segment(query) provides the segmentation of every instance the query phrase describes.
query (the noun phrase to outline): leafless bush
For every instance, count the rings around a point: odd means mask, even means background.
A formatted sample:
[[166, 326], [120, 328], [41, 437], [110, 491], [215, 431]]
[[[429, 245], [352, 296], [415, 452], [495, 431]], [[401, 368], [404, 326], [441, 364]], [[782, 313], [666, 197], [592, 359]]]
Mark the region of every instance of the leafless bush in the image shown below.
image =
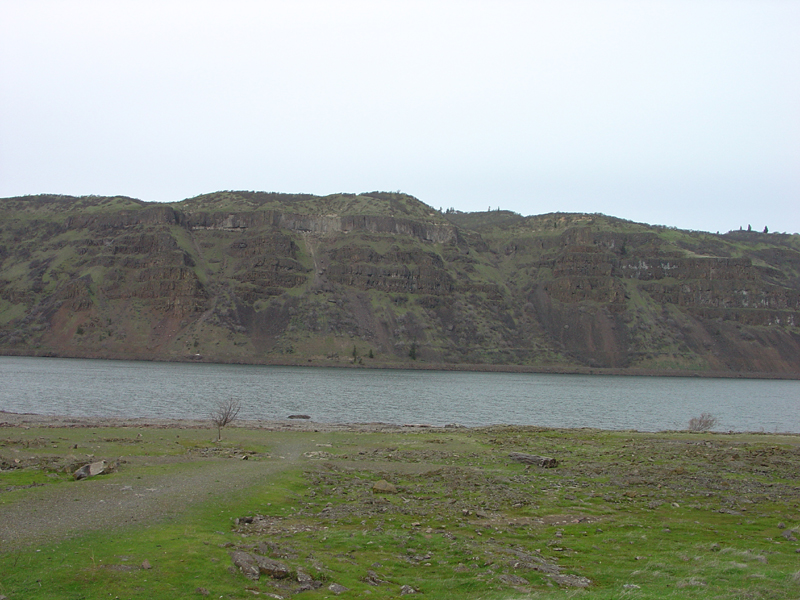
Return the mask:
[[709, 413], [703, 413], [698, 417], [694, 417], [689, 420], [688, 427], [689, 431], [699, 432], [711, 430], [717, 423], [717, 418]]
[[230, 398], [228, 400], [220, 401], [215, 410], [211, 411], [211, 421], [218, 430], [218, 441], [221, 441], [221, 429], [228, 424], [237, 418], [241, 408], [240, 400], [236, 399]]

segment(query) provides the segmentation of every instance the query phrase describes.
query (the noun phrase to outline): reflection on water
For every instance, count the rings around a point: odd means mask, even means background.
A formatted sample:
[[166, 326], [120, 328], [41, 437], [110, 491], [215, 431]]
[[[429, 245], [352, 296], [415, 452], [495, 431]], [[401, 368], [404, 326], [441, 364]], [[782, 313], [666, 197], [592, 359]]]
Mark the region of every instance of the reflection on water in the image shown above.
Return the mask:
[[458, 372], [195, 364], [15, 357], [0, 357], [0, 410], [76, 416], [104, 416], [170, 418], [206, 418], [220, 398], [235, 397], [242, 401], [241, 418], [282, 419], [301, 412], [320, 422], [368, 422], [482, 425], [515, 424], [551, 427], [586, 427], [651, 431], [685, 428], [690, 418], [707, 411], [718, 417], [718, 430], [800, 432], [800, 382], [792, 381]]

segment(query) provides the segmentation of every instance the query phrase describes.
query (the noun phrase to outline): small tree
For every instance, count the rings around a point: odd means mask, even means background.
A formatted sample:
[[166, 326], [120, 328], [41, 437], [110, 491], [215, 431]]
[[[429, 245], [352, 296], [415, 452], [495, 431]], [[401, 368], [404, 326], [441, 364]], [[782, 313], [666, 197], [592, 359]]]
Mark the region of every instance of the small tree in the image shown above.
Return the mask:
[[709, 413], [703, 413], [698, 417], [691, 418], [689, 421], [688, 427], [690, 431], [698, 432], [707, 431], [713, 428], [717, 423], [717, 419]]
[[211, 414], [211, 421], [218, 430], [218, 441], [221, 441], [221, 429], [236, 419], [241, 409], [241, 405], [238, 399], [229, 398], [228, 400], [220, 401], [216, 408]]
[[412, 342], [408, 355], [412, 360], [416, 360], [417, 356], [417, 347], [416, 342]]

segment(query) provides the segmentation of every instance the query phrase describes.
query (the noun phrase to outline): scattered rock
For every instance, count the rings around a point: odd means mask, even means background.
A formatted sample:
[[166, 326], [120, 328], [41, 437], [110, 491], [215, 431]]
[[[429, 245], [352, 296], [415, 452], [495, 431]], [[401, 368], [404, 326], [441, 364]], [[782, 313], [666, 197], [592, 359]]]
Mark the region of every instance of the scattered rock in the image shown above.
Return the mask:
[[337, 583], [333, 583], [328, 586], [328, 590], [337, 595], [350, 590], [342, 585]]
[[577, 587], [584, 588], [589, 586], [591, 582], [588, 578], [576, 575], [562, 574], [548, 575], [551, 579], [561, 586], [568, 587]]
[[393, 494], [397, 493], [397, 487], [385, 480], [379, 480], [373, 484], [372, 489], [373, 493], [388, 493]]
[[721, 550], [720, 544], [718, 543], [714, 543], [710, 546], [709, 550], [715, 552], [717, 552]]
[[199, 588], [196, 588], [195, 592], [203, 596], [209, 596], [211, 592], [207, 589], [202, 587], [197, 587]]
[[95, 476], [101, 474], [106, 471], [108, 464], [105, 460], [102, 460], [97, 462], [86, 464], [74, 472], [73, 477], [78, 480]]
[[364, 582], [368, 584], [373, 586], [377, 586], [389, 583], [389, 582], [385, 580], [380, 578], [380, 577], [376, 572], [372, 570], [368, 570], [366, 575], [363, 579]]
[[624, 584], [623, 587], [623, 589], [640, 589], [640, 586], [636, 584]]
[[513, 586], [526, 586], [530, 583], [525, 579], [519, 576], [511, 574], [502, 574], [497, 578], [503, 583]]
[[313, 579], [310, 575], [301, 570], [297, 570], [297, 579], [298, 583], [304, 584], [305, 583], [309, 583], [314, 580]]
[[797, 539], [794, 534], [797, 532], [794, 530], [785, 529], [781, 534], [783, 537], [789, 541], [797, 541]]
[[145, 570], [149, 570], [152, 569], [152, 566], [146, 558], [141, 564], [141, 569]]
[[297, 591], [308, 591], [317, 589], [323, 586], [323, 582], [314, 580], [311, 575], [308, 574], [301, 570], [297, 570], [297, 581], [300, 585]]
[[259, 572], [275, 579], [281, 579], [289, 577], [290, 571], [286, 564], [263, 556], [257, 555], [258, 556], [252, 557], [257, 565]]
[[786, 524], [782, 522], [779, 522], [777, 526], [778, 529], [782, 529], [781, 530], [786, 528]]
[[400, 594], [403, 595], [414, 594], [418, 591], [411, 586], [407, 585], [403, 585], [400, 590]]
[[254, 581], [258, 580], [260, 576], [259, 568], [254, 557], [248, 553], [240, 551], [232, 551], [231, 557], [234, 564], [245, 577]]
[[541, 456], [523, 453], [514, 452], [509, 454], [509, 456], [512, 460], [526, 464], [538, 466], [544, 468], [555, 468], [559, 464], [555, 458]]

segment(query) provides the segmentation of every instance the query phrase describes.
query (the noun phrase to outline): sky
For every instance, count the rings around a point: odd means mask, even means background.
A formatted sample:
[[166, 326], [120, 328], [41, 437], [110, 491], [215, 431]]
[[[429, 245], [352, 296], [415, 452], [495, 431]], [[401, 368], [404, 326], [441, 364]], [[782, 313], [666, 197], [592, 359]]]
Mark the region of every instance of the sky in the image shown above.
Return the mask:
[[45, 193], [130, 196], [147, 201], [176, 201], [221, 189], [320, 194], [401, 190], [434, 207], [473, 211], [501, 208], [528, 215], [560, 211], [600, 213], [641, 222], [715, 232], [750, 226], [758, 230], [800, 232], [800, 2], [795, 0], [526, 0], [207, 1], [199, 0], [0, 0], [0, 197]]

